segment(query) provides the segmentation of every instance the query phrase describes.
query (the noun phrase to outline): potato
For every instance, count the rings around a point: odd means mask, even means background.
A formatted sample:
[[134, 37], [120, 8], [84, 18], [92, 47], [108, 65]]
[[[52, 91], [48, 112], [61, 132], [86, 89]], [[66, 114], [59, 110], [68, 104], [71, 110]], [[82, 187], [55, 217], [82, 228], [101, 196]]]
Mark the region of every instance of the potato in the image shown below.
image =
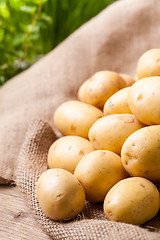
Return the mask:
[[85, 200], [85, 194], [83, 189], [81, 185], [75, 177], [69, 172], [63, 169], [60, 169], [56, 168], [54, 169], [50, 169], [42, 173], [42, 174], [39, 178], [36, 187], [36, 193], [39, 204], [42, 209], [46, 215], [50, 218], [54, 220], [66, 220], [71, 219], [77, 216], [82, 210], [84, 206]]
[[145, 126], [137, 120], [132, 114], [112, 114], [114, 115], [109, 115], [97, 120], [92, 126], [89, 131], [89, 138], [95, 149], [100, 149], [109, 150], [114, 152], [118, 154], [120, 154], [121, 150], [121, 148], [123, 144], [129, 135], [130, 135], [135, 131]]
[[82, 136], [80, 137], [88, 138], [88, 132], [93, 123], [99, 118], [103, 116], [103, 115], [102, 111], [95, 107], [85, 103], [79, 101], [74, 100], [65, 102], [59, 106], [56, 110], [54, 114], [54, 121], [55, 125], [60, 131], [63, 135], [73, 135]]
[[125, 74], [121, 73], [120, 76], [124, 79], [126, 86], [127, 87], [131, 86], [135, 81], [136, 80], [127, 74]]
[[121, 153], [122, 161], [124, 167], [129, 174], [133, 176], [139, 176], [144, 177], [152, 181], [156, 182], [160, 181], [160, 125], [155, 125], [157, 126], [153, 126], [145, 127], [135, 132], [127, 138], [127, 139], [124, 144], [123, 144]]
[[132, 113], [128, 105], [128, 95], [129, 87], [125, 87], [127, 88], [124, 88], [120, 90], [111, 96], [106, 102], [104, 106], [103, 113], [104, 111], [104, 115], [115, 114]]
[[92, 145], [87, 139], [77, 136], [64, 136], [55, 141], [51, 146], [48, 153], [48, 162], [49, 168], [62, 168], [67, 170], [72, 173], [74, 173], [75, 168], [82, 157], [86, 155], [88, 153], [94, 150], [93, 146]]
[[128, 95], [128, 103], [131, 110], [138, 120], [147, 125], [149, 125], [160, 124], [160, 77], [150, 77], [139, 80], [130, 87]]
[[145, 52], [139, 59], [137, 65], [137, 75], [138, 79], [144, 78], [147, 77], [156, 76], [160, 76], [160, 49], [158, 48], [156, 49], [151, 49]]
[[92, 76], [92, 77], [85, 81], [80, 87], [78, 93], [78, 99], [81, 101], [97, 107], [99, 108], [103, 108], [104, 104], [111, 95], [112, 95], [119, 90], [125, 87], [126, 87], [125, 81], [124, 80], [118, 73], [110, 71], [101, 71], [96, 73]]
[[108, 220], [128, 223], [132, 224], [139, 225], [143, 224], [154, 217], [158, 213], [159, 209], [160, 199], [158, 190], [153, 183], [146, 179], [141, 177], [133, 177], [122, 180], [112, 187], [105, 197], [104, 204], [104, 212]]
[[136, 74], [134, 77], [135, 82], [136, 81], [138, 81], [139, 80]]
[[112, 152], [105, 150], [99, 150], [89, 153], [81, 159], [76, 168], [75, 171], [74, 175], [79, 181], [82, 185], [84, 189], [86, 195], [86, 199], [90, 201], [91, 202], [102, 202], [104, 199], [106, 194], [113, 185], [122, 179], [128, 176], [122, 165], [121, 158], [116, 154]]

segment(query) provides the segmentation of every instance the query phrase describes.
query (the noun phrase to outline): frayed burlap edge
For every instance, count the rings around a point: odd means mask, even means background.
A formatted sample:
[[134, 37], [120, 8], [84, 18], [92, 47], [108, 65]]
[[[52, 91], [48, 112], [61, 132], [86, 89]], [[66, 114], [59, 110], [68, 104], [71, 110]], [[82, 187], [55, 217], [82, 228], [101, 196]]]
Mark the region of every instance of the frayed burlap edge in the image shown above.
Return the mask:
[[[24, 143], [20, 152], [18, 160], [17, 179], [17, 184], [21, 192], [23, 192], [29, 206], [32, 210], [37, 220], [40, 224], [43, 229], [54, 239], [63, 240], [88, 240], [90, 239], [95, 240], [99, 239], [114, 240], [156, 240], [160, 239], [160, 216], [158, 216], [149, 222], [143, 227], [133, 226], [135, 225], [121, 223], [109, 221], [105, 218], [102, 208], [102, 204], [91, 204], [86, 202], [84, 209], [80, 215], [72, 221], [64, 222], [58, 222], [50, 220], [42, 211], [38, 203], [35, 192], [35, 188], [37, 180], [41, 173], [47, 169], [47, 153], [50, 146], [57, 138], [55, 134], [49, 124], [41, 120], [35, 120], [31, 122], [31, 123], [26, 135]], [[147, 231], [150, 230], [155, 231], [155, 232]], [[145, 229], [146, 226], [149, 229]]]

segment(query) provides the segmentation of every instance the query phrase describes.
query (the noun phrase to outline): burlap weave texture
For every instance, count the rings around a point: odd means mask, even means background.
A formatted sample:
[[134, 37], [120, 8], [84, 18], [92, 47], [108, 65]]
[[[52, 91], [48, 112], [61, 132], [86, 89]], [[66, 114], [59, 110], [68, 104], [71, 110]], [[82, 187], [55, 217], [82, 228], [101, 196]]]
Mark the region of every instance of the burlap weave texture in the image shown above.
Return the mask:
[[[46, 217], [39, 206], [36, 196], [35, 192], [35, 188], [37, 180], [40, 174], [47, 169], [47, 153], [50, 146], [56, 137], [51, 127], [47, 123], [40, 120], [34, 120], [31, 124], [27, 132], [24, 143], [21, 150], [18, 161], [19, 165], [17, 172], [17, 183], [20, 189], [24, 194], [27, 200], [30, 207], [33, 211], [38, 221], [41, 225], [44, 230], [54, 239], [61, 240], [96, 240], [100, 239], [113, 240], [160, 240], [160, 215], [157, 215], [154, 219], [147, 223], [142, 227], [134, 226], [134, 225], [115, 222], [109, 221], [105, 218], [103, 211], [102, 204], [91, 204], [88, 202], [86, 202], [84, 209], [78, 216], [77, 218], [71, 221], [65, 222], [59, 222], [53, 221]], [[155, 231], [153, 232], [147, 230], [149, 230]]]

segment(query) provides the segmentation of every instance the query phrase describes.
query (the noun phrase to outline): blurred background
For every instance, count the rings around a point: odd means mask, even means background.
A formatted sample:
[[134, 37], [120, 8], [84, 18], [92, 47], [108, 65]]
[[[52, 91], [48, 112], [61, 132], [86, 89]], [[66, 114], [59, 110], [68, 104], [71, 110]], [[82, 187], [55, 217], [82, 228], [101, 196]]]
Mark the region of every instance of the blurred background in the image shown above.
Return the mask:
[[26, 69], [44, 55], [53, 49], [74, 31], [83, 24], [116, 0], [0, 0], [0, 87], [8, 80], [17, 74]]

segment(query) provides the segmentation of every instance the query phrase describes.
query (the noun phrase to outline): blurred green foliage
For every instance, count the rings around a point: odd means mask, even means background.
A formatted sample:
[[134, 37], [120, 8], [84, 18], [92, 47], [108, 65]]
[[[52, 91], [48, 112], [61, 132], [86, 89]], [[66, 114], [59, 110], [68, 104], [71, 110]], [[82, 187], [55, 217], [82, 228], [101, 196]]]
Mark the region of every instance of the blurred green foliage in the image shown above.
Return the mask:
[[116, 0], [0, 0], [0, 85], [3, 85], [6, 81], [20, 72], [27, 68], [45, 54], [55, 47], [80, 26], [94, 16], [111, 3]]

